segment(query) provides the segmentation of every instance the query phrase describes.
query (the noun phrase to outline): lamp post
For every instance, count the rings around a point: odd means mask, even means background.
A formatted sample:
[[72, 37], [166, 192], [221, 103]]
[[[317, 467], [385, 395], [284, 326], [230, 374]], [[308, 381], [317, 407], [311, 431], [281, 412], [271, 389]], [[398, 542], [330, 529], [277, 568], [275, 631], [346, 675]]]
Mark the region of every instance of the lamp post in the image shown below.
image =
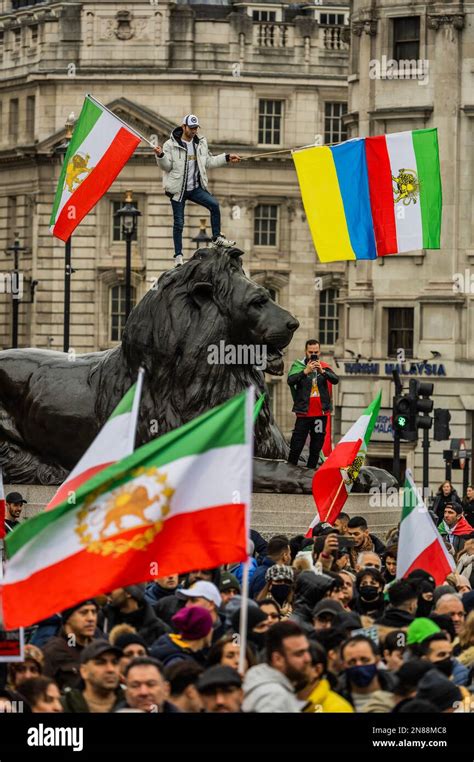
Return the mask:
[[14, 258], [14, 264], [11, 281], [12, 309], [12, 348], [18, 348], [18, 325], [20, 294], [19, 254], [27, 252], [27, 248], [20, 246], [19, 233], [15, 232], [15, 239], [13, 245], [7, 248], [5, 251], [8, 255], [12, 254]]
[[122, 234], [126, 242], [126, 268], [125, 291], [125, 316], [127, 321], [131, 310], [131, 243], [137, 229], [137, 219], [141, 214], [134, 204], [132, 190], [127, 190], [125, 196], [124, 205], [116, 211], [114, 216], [118, 218], [121, 222], [121, 226]]
[[[65, 242], [64, 277], [64, 305], [63, 328], [63, 351], [68, 353], [69, 347], [70, 321], [71, 283], [71, 275], [75, 272], [71, 265], [71, 237]], [[61, 157], [63, 163], [72, 137], [75, 117], [72, 111], [65, 124], [66, 130], [65, 140], [54, 149], [54, 154]]]
[[200, 228], [199, 232], [196, 237], [190, 238], [192, 242], [197, 244], [197, 248], [199, 248], [203, 245], [210, 243], [214, 239], [206, 233], [206, 219], [200, 218]]

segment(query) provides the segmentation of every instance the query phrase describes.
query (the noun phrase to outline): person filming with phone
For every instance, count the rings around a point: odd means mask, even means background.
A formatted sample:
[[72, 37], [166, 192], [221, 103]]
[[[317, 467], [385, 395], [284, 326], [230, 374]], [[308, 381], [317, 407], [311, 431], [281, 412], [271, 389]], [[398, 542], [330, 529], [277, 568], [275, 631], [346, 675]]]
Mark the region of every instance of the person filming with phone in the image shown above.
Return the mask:
[[328, 420], [332, 409], [332, 385], [339, 383], [339, 378], [326, 362], [320, 361], [320, 344], [318, 340], [310, 339], [305, 344], [305, 359], [297, 360], [291, 365], [287, 381], [290, 387], [294, 403], [292, 409], [296, 416], [295, 426], [292, 433], [288, 463], [297, 465], [308, 435], [310, 436], [309, 453], [307, 468], [316, 469], [325, 438]]

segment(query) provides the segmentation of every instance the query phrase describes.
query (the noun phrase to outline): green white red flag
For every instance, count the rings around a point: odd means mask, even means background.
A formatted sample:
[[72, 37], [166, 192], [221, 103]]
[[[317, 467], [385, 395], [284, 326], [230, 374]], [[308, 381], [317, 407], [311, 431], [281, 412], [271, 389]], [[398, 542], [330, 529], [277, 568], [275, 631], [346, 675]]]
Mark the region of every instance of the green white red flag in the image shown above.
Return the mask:
[[448, 574], [455, 570], [455, 564], [427, 510], [419, 490], [415, 485], [411, 471], [407, 468], [404, 489], [404, 497], [399, 536], [397, 559], [397, 571], [396, 575], [398, 579], [406, 577], [415, 569], [422, 569], [432, 575], [437, 585], [443, 584]]
[[334, 523], [342, 509], [364, 462], [371, 435], [379, 412], [381, 400], [381, 391], [340, 441], [324, 462], [317, 470], [313, 478], [312, 489], [316, 507], [316, 514], [306, 534], [307, 537], [311, 537], [313, 527], [320, 522]]
[[52, 510], [38, 514], [14, 530], [6, 537], [7, 561], [5, 575], [0, 591], [4, 625], [8, 629], [30, 625], [80, 601], [117, 588], [146, 581], [152, 578], [243, 561], [247, 558], [252, 471], [253, 413], [253, 389], [249, 389], [220, 406], [139, 448], [130, 455], [95, 475], [77, 490], [75, 505], [63, 502]]
[[46, 510], [50, 510], [66, 500], [75, 501], [75, 493], [80, 486], [101, 470], [131, 454], [134, 449], [138, 416], [144, 372], [140, 367], [137, 382], [133, 384], [119, 403], [88, 449], [60, 487], [46, 507]]
[[50, 222], [50, 231], [61, 240], [67, 241], [77, 226], [105, 193], [142, 140], [141, 136], [90, 95], [86, 95], [82, 110], [76, 125], [64, 159], [52, 211]]

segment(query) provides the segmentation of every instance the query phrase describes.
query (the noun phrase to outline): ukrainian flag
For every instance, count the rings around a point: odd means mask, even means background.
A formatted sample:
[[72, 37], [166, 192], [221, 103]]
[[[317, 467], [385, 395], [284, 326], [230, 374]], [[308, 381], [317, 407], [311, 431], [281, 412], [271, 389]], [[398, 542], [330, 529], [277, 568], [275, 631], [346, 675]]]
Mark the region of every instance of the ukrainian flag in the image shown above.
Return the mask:
[[365, 148], [365, 142], [362, 138], [345, 142], [335, 146], [321, 146], [294, 152], [293, 157], [298, 177], [304, 206], [316, 251], [321, 262], [329, 262], [345, 260], [372, 260], [377, 258], [377, 254], [371, 208]]

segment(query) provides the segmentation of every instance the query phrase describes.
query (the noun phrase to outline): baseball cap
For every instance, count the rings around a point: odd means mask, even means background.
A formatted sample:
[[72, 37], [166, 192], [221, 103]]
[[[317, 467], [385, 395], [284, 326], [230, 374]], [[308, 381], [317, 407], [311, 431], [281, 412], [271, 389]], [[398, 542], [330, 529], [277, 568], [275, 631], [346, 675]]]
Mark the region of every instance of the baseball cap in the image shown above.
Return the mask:
[[187, 126], [191, 128], [199, 127], [199, 121], [197, 116], [193, 114], [189, 114], [184, 116], [182, 120], [182, 124]]
[[199, 678], [196, 685], [198, 691], [203, 692], [210, 691], [214, 688], [225, 686], [234, 686], [240, 688], [242, 685], [242, 680], [238, 672], [229, 666], [216, 665], [206, 670]]
[[176, 596], [181, 599], [199, 598], [203, 598], [215, 604], [218, 609], [221, 605], [222, 599], [218, 589], [213, 583], [201, 580], [199, 580], [188, 589], [182, 589], [176, 592]]
[[6, 495], [5, 499], [6, 503], [11, 503], [16, 504], [23, 503], [27, 503], [27, 500], [23, 498], [23, 496], [18, 492], [11, 492]]
[[95, 659], [108, 652], [112, 652], [118, 657], [122, 656], [122, 649], [105, 640], [95, 640], [85, 647], [81, 653], [80, 660], [81, 664], [85, 664], [87, 662]]
[[332, 614], [335, 616], [340, 613], [344, 613], [344, 609], [342, 605], [339, 601], [332, 599], [323, 599], [317, 603], [312, 612], [313, 619], [317, 617], [321, 614], [328, 613]]

